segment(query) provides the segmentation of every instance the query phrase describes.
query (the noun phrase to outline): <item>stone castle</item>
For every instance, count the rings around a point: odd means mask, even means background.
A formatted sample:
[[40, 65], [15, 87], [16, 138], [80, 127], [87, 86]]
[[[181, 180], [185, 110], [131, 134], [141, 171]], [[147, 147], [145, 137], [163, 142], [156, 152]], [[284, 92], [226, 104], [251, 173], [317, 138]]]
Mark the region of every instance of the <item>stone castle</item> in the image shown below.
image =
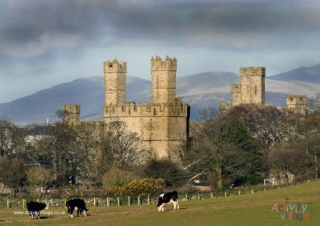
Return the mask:
[[168, 156], [168, 152], [177, 142], [188, 139], [189, 117], [189, 105], [182, 103], [181, 98], [176, 98], [176, 81], [177, 59], [166, 57], [163, 61], [160, 57], [152, 58], [150, 63], [152, 79], [152, 103], [149, 105], [140, 103], [136, 105], [134, 102], [125, 102], [126, 90], [126, 76], [127, 66], [126, 62], [120, 62], [116, 60], [104, 62], [105, 102], [103, 109], [103, 114], [104, 122], [107, 123], [113, 120], [118, 120], [126, 122], [129, 130], [138, 133], [143, 147], [157, 149], [158, 157]]
[[[240, 70], [240, 84], [231, 84], [231, 90], [232, 98], [231, 107], [242, 104], [250, 104], [265, 105], [265, 81], [266, 69], [263, 67], [241, 67]], [[307, 97], [304, 95], [291, 95], [286, 97], [286, 109], [291, 112], [300, 114], [304, 116], [306, 115]], [[231, 106], [226, 102], [220, 102], [220, 109], [222, 113], [227, 111]]]
[[[149, 105], [140, 103], [126, 102], [126, 81], [127, 63], [116, 60], [104, 62], [104, 76], [105, 102], [103, 108], [103, 122], [94, 122], [99, 125], [117, 120], [126, 122], [128, 130], [137, 133], [140, 138], [141, 143], [141, 147], [155, 149], [159, 157], [164, 157], [168, 155], [168, 151], [181, 141], [189, 139], [189, 117], [190, 107], [188, 104], [182, 103], [181, 98], [176, 97], [176, 81], [177, 59], [166, 57], [163, 61], [160, 57], [152, 58], [150, 63], [152, 79], [152, 103]], [[240, 70], [240, 84], [232, 84], [231, 89], [232, 99], [231, 106], [226, 102], [221, 102], [220, 107], [221, 113], [226, 112], [231, 107], [243, 104], [250, 104], [265, 105], [265, 81], [266, 69], [263, 67], [242, 67]], [[304, 95], [291, 95], [286, 98], [287, 110], [305, 116], [306, 114], [307, 97]], [[68, 121], [76, 123], [80, 121], [80, 105], [75, 104], [71, 105], [67, 104], [63, 106], [63, 111], [68, 113]]]
[[[188, 104], [182, 103], [181, 98], [176, 97], [176, 81], [177, 59], [166, 57], [163, 61], [160, 57], [152, 58], [150, 64], [151, 68], [152, 82], [152, 103], [149, 105], [140, 103], [136, 104], [133, 102], [126, 102], [126, 81], [127, 63], [116, 60], [104, 62], [104, 76], [105, 102], [103, 108], [103, 119], [104, 123], [108, 123], [117, 120], [126, 122], [128, 130], [137, 133], [140, 138], [141, 143], [141, 147], [148, 149], [149, 148], [156, 150], [158, 156], [163, 157], [168, 156], [168, 151], [172, 148], [179, 142], [183, 140], [187, 140], [189, 136], [189, 116], [190, 108]], [[62, 110], [70, 115], [68, 120], [72, 122], [80, 122], [80, 105], [64, 105]]]

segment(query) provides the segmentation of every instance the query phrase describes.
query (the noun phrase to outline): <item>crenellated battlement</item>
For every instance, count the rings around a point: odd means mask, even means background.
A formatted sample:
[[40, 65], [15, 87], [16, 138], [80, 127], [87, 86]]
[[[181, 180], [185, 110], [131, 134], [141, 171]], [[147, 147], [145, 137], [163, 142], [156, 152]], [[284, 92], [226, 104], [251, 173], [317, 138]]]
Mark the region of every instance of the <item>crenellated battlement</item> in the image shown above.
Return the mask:
[[260, 76], [265, 77], [266, 71], [265, 67], [241, 67], [240, 70], [240, 76]]
[[76, 114], [80, 114], [80, 105], [78, 104], [67, 104], [63, 105], [63, 106], [62, 110], [67, 112], [69, 113]]
[[150, 64], [151, 66], [151, 71], [158, 70], [163, 70], [176, 71], [177, 69], [177, 59], [175, 58], [170, 58], [167, 56], [163, 62], [161, 58], [161, 57], [156, 56], [154, 59], [152, 56]]
[[187, 104], [181, 103], [181, 99], [180, 98], [176, 98], [177, 100], [175, 104], [153, 104], [149, 105], [140, 103], [136, 104], [132, 102], [126, 102], [125, 105], [121, 106], [110, 105], [108, 106], [104, 106], [104, 116], [107, 117], [111, 117], [115, 116], [120, 117], [145, 117], [164, 116], [168, 116], [172, 117], [179, 116], [186, 116], [188, 115], [188, 111], [189, 105]]
[[127, 72], [127, 63], [122, 61], [119, 62], [119, 61], [115, 59], [111, 62], [112, 61], [108, 61], [104, 62], [104, 72], [107, 73], [112, 73], [116, 72], [125, 73]]
[[287, 106], [290, 105], [306, 105], [307, 103], [307, 96], [305, 95], [290, 95], [292, 96], [287, 96], [286, 99]]
[[240, 92], [241, 90], [241, 84], [232, 84], [231, 87], [231, 92]]
[[80, 105], [78, 104], [66, 104], [62, 106], [63, 116], [63, 120], [65, 121], [72, 122], [76, 122], [80, 121]]

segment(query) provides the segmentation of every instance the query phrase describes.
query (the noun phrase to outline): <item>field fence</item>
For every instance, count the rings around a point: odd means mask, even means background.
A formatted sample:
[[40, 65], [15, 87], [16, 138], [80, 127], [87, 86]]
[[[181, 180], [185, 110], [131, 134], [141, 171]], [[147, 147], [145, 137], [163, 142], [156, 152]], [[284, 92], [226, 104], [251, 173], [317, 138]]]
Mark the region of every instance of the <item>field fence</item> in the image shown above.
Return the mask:
[[[79, 198], [83, 199], [88, 207], [93, 206], [119, 206], [142, 205], [156, 205], [159, 197], [123, 197], [107, 196], [102, 197], [84, 197], [54, 198], [50, 198], [32, 199], [27, 197], [23, 198], [15, 197], [17, 198], [5, 197], [0, 197], [0, 208], [14, 208], [18, 207], [25, 208], [26, 202], [30, 200], [45, 203], [50, 205], [48, 206], [64, 207], [67, 200], [75, 198]], [[264, 187], [264, 189], [244, 189], [236, 188], [221, 192], [217, 193], [209, 192], [179, 192], [179, 201], [189, 201], [222, 197], [233, 196], [237, 195], [250, 194], [261, 191], [266, 191], [267, 187]], [[275, 186], [270, 189], [277, 188]]]
[[[109, 197], [81, 197], [85, 202], [88, 207], [93, 206], [120, 206], [141, 205], [157, 205], [158, 197], [115, 197], [111, 196]], [[26, 203], [32, 200], [28, 198], [20, 198], [0, 197], [0, 208], [14, 208], [18, 207], [25, 208]], [[207, 193], [202, 192], [200, 193], [180, 193], [179, 197], [179, 201], [188, 201], [213, 197], [213, 194]], [[45, 203], [51, 206], [64, 207], [67, 200], [72, 199], [73, 198], [42, 198], [40, 199], [32, 199], [34, 201]]]

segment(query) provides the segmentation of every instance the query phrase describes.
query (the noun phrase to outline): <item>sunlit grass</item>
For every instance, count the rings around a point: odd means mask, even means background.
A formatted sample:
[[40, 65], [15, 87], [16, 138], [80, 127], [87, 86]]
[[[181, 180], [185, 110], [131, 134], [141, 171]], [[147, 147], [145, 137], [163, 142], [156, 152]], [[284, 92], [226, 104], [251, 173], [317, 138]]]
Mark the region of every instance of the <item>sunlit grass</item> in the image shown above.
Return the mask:
[[[67, 209], [60, 207], [50, 208], [48, 211], [59, 213], [50, 215], [42, 214], [40, 220], [30, 220], [26, 214], [15, 214], [15, 211], [26, 211], [19, 207], [8, 209], [4, 208], [0, 209], [0, 224], [21, 225], [123, 225], [150, 225], [154, 226], [159, 225], [249, 225], [318, 225], [320, 218], [320, 182], [311, 182], [309, 183], [257, 192], [250, 194], [237, 195], [192, 201], [180, 201], [180, 211], [173, 211], [172, 204], [166, 205], [166, 211], [158, 214], [157, 209], [154, 205], [130, 206], [124, 206], [120, 207], [116, 206], [109, 207], [103, 206], [93, 207], [89, 207], [88, 217], [69, 219], [66, 214], [60, 214]], [[308, 205], [306, 210], [309, 214], [310, 218], [308, 220], [284, 219], [281, 218], [286, 212], [271, 211], [275, 203], [282, 207], [284, 203], [294, 205], [301, 204]], [[301, 215], [301, 211], [296, 213]], [[235, 190], [234, 194], [238, 194]]]

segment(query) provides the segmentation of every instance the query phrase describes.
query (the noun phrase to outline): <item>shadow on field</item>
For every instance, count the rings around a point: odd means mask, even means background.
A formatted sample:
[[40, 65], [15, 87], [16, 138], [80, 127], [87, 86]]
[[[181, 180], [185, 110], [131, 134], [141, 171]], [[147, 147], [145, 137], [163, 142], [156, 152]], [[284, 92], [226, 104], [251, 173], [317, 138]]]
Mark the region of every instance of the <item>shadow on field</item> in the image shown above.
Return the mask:
[[180, 206], [179, 210], [168, 209], [164, 211], [167, 212], [180, 212], [178, 211], [189, 209], [187, 207], [183, 207], [181, 208]]

